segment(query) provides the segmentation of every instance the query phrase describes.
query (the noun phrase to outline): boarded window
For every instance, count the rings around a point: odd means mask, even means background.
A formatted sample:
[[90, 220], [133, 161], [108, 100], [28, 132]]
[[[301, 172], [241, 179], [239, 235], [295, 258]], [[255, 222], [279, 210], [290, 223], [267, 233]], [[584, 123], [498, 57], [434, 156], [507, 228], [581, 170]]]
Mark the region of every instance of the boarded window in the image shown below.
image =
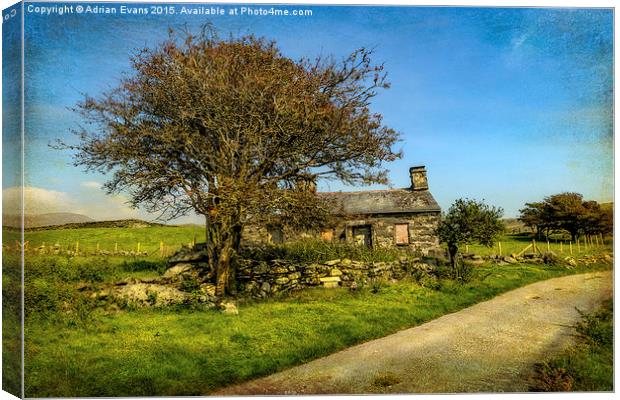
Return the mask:
[[409, 228], [408, 224], [396, 224], [395, 227], [395, 243], [398, 245], [405, 245], [409, 244]]
[[321, 239], [322, 239], [326, 241], [333, 241], [334, 231], [333, 229], [326, 229], [321, 232]]

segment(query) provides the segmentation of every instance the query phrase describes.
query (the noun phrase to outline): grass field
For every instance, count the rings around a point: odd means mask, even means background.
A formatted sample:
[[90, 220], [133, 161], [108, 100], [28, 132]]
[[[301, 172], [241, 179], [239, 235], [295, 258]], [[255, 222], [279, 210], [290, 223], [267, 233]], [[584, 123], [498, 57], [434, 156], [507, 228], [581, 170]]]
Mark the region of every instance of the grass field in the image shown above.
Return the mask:
[[[119, 251], [136, 251], [139, 242], [141, 251], [146, 251], [150, 256], [159, 257], [160, 243], [167, 247], [168, 254], [178, 250], [182, 245], [186, 245], [194, 241], [200, 242], [205, 240], [205, 232], [201, 226], [193, 225], [183, 226], [152, 226], [140, 228], [91, 228], [69, 229], [25, 231], [25, 238], [30, 249], [37, 248], [43, 245], [50, 246], [57, 244], [64, 250], [75, 250], [75, 246], [79, 241], [79, 252], [85, 254], [94, 254], [98, 244], [100, 250], [113, 251], [116, 245]], [[3, 243], [14, 248], [15, 242], [19, 237], [17, 232], [3, 231]]]
[[[72, 242], [79, 241], [81, 252], [97, 248], [108, 249], [116, 243], [130, 249], [138, 243], [149, 253], [148, 257], [28, 255], [26, 259], [26, 397], [188, 395], [207, 394], [221, 387], [265, 375], [320, 357], [361, 342], [380, 337], [430, 320], [532, 282], [553, 277], [605, 268], [610, 265], [593, 265], [571, 269], [541, 265], [516, 264], [503, 266], [489, 265], [477, 267], [472, 280], [465, 285], [442, 279], [430, 289], [409, 280], [382, 286], [377, 294], [369, 287], [357, 292], [341, 289], [328, 290], [317, 288], [266, 301], [240, 303], [238, 316], [227, 316], [217, 311], [185, 307], [163, 309], [101, 308], [75, 290], [79, 282], [101, 283], [117, 281], [128, 276], [142, 277], [159, 275], [167, 265], [159, 253], [160, 241], [178, 247], [193, 240], [201, 240], [199, 226], [172, 227], [64, 229], [26, 232], [32, 247], [57, 243], [70, 248]], [[521, 248], [528, 243], [518, 236], [507, 236], [504, 246]], [[287, 255], [307, 258], [311, 249], [303, 246], [293, 246]], [[320, 259], [343, 256], [327, 247], [320, 254]], [[5, 244], [15, 240], [10, 234], [4, 236]], [[612, 251], [610, 244], [597, 251]], [[390, 257], [389, 251], [379, 257]], [[10, 255], [3, 262], [10, 262]]]
[[[608, 236], [602, 240], [599, 236], [597, 243], [593, 238], [594, 244], [586, 243], [584, 238], [579, 239], [579, 243], [570, 241], [569, 238], [552, 236], [549, 241], [535, 241], [538, 250], [541, 252], [551, 251], [559, 255], [577, 257], [585, 255], [589, 255], [612, 251], [613, 245], [612, 241]], [[491, 247], [474, 244], [460, 250], [484, 256], [500, 254], [500, 243], [502, 255], [518, 254], [532, 244], [532, 237], [528, 234], [519, 234], [517, 235], [506, 235]], [[534, 252], [531, 247], [524, 251], [529, 253]]]
[[[182, 246], [194, 242], [203, 242], [205, 237], [203, 227], [196, 225], [186, 225], [184, 226], [152, 226], [140, 228], [94, 228], [39, 230], [26, 231], [25, 238], [30, 249], [38, 248], [43, 245], [50, 246], [58, 243], [63, 250], [74, 250], [78, 242], [80, 254], [89, 255], [94, 254], [98, 245], [100, 250], [112, 251], [116, 248], [120, 251], [136, 251], [139, 243], [141, 252], [147, 252], [149, 258], [160, 258], [160, 245], [164, 244], [167, 254], [171, 254]], [[577, 242], [570, 243], [569, 238], [556, 235], [552, 235], [549, 241], [536, 241], [537, 248], [543, 252], [550, 250], [560, 255], [567, 256], [571, 254], [576, 257], [583, 255], [612, 251], [613, 243], [612, 238], [606, 237], [602, 241], [600, 237], [593, 244], [585, 243], [583, 237]], [[502, 255], [508, 255], [512, 253], [519, 253], [533, 243], [530, 234], [509, 234], [502, 237], [494, 246], [490, 247], [474, 244], [466, 246], [461, 246], [460, 251], [478, 254], [483, 256], [500, 254], [500, 242]], [[14, 248], [19, 236], [17, 232], [3, 230], [3, 244]], [[304, 252], [303, 245], [297, 245], [297, 252]], [[391, 253], [387, 251], [383, 258], [389, 258]], [[342, 255], [334, 253], [334, 259]], [[526, 252], [532, 252], [531, 247]]]

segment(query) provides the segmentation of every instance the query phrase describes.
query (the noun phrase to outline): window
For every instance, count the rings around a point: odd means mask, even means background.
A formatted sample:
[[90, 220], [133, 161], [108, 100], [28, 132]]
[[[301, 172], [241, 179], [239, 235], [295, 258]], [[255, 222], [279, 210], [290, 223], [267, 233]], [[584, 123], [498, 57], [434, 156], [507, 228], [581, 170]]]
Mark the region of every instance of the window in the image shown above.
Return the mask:
[[395, 244], [398, 245], [408, 245], [409, 243], [409, 225], [405, 223], [406, 224], [395, 224]]

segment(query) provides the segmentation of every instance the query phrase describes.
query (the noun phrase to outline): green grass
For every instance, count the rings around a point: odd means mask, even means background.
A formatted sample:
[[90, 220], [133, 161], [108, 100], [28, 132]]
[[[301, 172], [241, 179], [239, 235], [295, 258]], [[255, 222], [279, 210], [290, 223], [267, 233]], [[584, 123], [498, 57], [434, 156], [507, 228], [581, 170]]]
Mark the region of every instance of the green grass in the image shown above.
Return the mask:
[[2, 354], [3, 358], [2, 365], [2, 389], [18, 397], [21, 397], [21, 371], [22, 367], [21, 354], [21, 275], [21, 266], [17, 258], [4, 255], [2, 265]]
[[537, 370], [536, 383], [532, 388], [533, 391], [613, 391], [613, 300], [609, 299], [598, 311], [584, 317], [583, 321], [575, 327], [579, 335], [577, 343], [561, 355], [540, 365]]
[[340, 289], [327, 290], [318, 288], [295, 293], [287, 297], [241, 304], [239, 316], [228, 316], [215, 311], [197, 311], [178, 309], [145, 309], [130, 311], [106, 312], [99, 309], [86, 316], [82, 323], [76, 324], [75, 318], [58, 313], [29, 315], [26, 326], [26, 396], [35, 397], [186, 395], [207, 394], [221, 387], [272, 373], [334, 352], [361, 342], [384, 336], [458, 310], [506, 291], [538, 280], [610, 267], [599, 265], [570, 270], [554, 267], [518, 264], [503, 266], [484, 266], [477, 269], [477, 278], [464, 285], [442, 280], [438, 290], [431, 290], [406, 281], [381, 287], [375, 295], [368, 289], [356, 292]]
[[[30, 248], [58, 243], [65, 249], [73, 249], [77, 240], [82, 254], [93, 252], [98, 244], [102, 250], [112, 250], [117, 242], [119, 250], [135, 250], [138, 242], [148, 257], [50, 256], [28, 254], [26, 260], [26, 397], [188, 395], [207, 394], [221, 387], [272, 373], [365, 341], [380, 337], [430, 320], [535, 281], [564, 275], [610, 267], [601, 265], [573, 269], [525, 264], [478, 267], [472, 281], [463, 286], [443, 279], [435, 290], [409, 282], [378, 286], [375, 294], [370, 286], [361, 291], [310, 289], [281, 298], [240, 304], [240, 316], [227, 316], [215, 311], [200, 311], [181, 308], [108, 311], [94, 306], [93, 301], [75, 290], [77, 284], [86, 283], [96, 285], [119, 280], [129, 276], [140, 278], [158, 275], [166, 266], [159, 254], [160, 241], [173, 250], [193, 240], [204, 240], [202, 228], [190, 226], [176, 227], [60, 229], [26, 232]], [[350, 258], [371, 261], [394, 260], [400, 253], [392, 250], [376, 251], [314, 241], [300, 243], [269, 247], [261, 256], [294, 259], [301, 262], [318, 262], [336, 258]], [[529, 239], [509, 235], [504, 242], [504, 254], [519, 251], [529, 243]], [[492, 249], [470, 246], [470, 250], [482, 255], [494, 254]], [[3, 235], [5, 243], [12, 244], [18, 236], [12, 233]], [[599, 250], [611, 251], [611, 246]]]
[[[119, 250], [127, 251], [136, 250], [140, 242], [140, 250], [148, 252], [150, 256], [159, 257], [160, 241], [167, 247], [170, 253], [179, 249], [182, 245], [186, 245], [194, 240], [198, 242], [204, 242], [205, 238], [204, 230], [199, 226], [191, 225], [187, 226], [152, 226], [141, 228], [94, 228], [64, 229], [33, 231], [25, 231], [25, 238], [31, 250], [44, 244], [48, 246], [58, 243], [63, 250], [74, 250], [77, 242], [79, 242], [79, 251], [84, 254], [91, 254], [95, 252], [98, 243], [100, 250], [113, 251], [116, 244]], [[3, 243], [12, 246], [19, 237], [17, 232], [5, 232], [3, 236]]]
[[[536, 246], [541, 252], [552, 251], [561, 256], [572, 256], [578, 258], [585, 255], [591, 255], [603, 253], [613, 253], [613, 244], [611, 238], [605, 238], [605, 244], [601, 243], [592, 245], [585, 245], [582, 238], [578, 247], [574, 241], [572, 244], [572, 254], [568, 238], [560, 238], [552, 237], [549, 241], [549, 247], [547, 247], [547, 241], [536, 241]], [[532, 237], [527, 234], [506, 235], [500, 239], [501, 245], [501, 255], [518, 254], [532, 243]], [[495, 243], [493, 247], [488, 247], [476, 244], [466, 246], [469, 252], [484, 256], [495, 255], [499, 254], [499, 244]], [[466, 248], [463, 246], [458, 250], [465, 252]], [[533, 252], [531, 247], [525, 253]]]

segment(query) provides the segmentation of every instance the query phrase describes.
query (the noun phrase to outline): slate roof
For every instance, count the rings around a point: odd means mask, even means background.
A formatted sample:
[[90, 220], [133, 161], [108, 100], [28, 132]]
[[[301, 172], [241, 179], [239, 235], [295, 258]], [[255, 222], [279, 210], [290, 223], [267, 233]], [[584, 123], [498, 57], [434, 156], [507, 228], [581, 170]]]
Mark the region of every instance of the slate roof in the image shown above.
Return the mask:
[[339, 215], [357, 215], [380, 214], [407, 213], [432, 212], [440, 212], [441, 210], [438, 204], [429, 191], [425, 190], [414, 191], [410, 189], [391, 189], [387, 190], [381, 190], [350, 192], [328, 192], [318, 193], [321, 197], [325, 198], [333, 204], [334, 209], [333, 213]]

